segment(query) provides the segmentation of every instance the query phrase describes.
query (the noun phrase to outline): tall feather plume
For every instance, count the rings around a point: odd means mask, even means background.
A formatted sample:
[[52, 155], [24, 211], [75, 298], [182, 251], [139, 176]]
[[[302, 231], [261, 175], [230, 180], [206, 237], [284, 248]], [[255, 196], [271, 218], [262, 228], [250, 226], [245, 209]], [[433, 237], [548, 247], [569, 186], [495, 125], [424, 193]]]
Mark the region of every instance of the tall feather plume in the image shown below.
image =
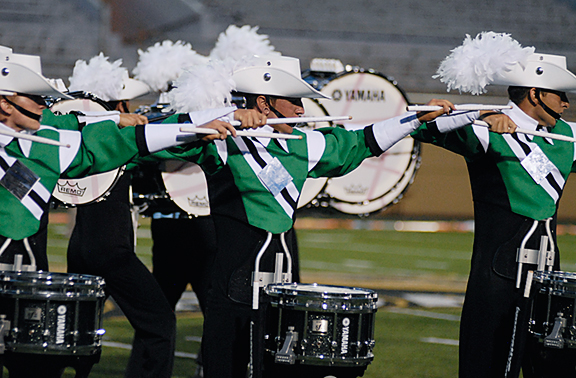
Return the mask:
[[145, 51], [138, 49], [139, 60], [133, 71], [135, 78], [144, 82], [154, 91], [167, 91], [172, 83], [176, 80], [181, 73], [184, 67], [192, 66], [198, 64], [207, 64], [208, 58], [199, 54], [193, 50], [191, 44], [180, 41], [174, 42], [165, 39], [165, 41], [156, 43]]
[[528, 57], [534, 53], [535, 47], [523, 47], [507, 33], [481, 32], [473, 39], [467, 34], [462, 45], [452, 50], [450, 55], [443, 60], [434, 78], [440, 78], [440, 81], [447, 84], [447, 90], [456, 89], [461, 92], [468, 92], [474, 95], [478, 95], [487, 92], [486, 86], [493, 83], [495, 79], [501, 77], [516, 64], [524, 65]]
[[180, 76], [174, 83], [174, 88], [168, 94], [172, 110], [182, 113], [206, 109], [230, 106], [231, 102], [231, 91], [235, 88], [235, 84], [232, 79], [232, 75], [234, 63], [230, 60], [222, 61], [212, 60], [208, 64], [195, 66], [184, 69]]
[[99, 98], [105, 101], [118, 100], [121, 94], [124, 79], [128, 79], [128, 69], [121, 67], [123, 59], [119, 59], [112, 63], [108, 61], [108, 57], [104, 56], [101, 52], [99, 55], [93, 57], [87, 62], [83, 60], [76, 61], [72, 76], [68, 78], [70, 82], [69, 89], [70, 92], [79, 91], [84, 91], [92, 93]]
[[269, 42], [267, 35], [257, 35], [258, 27], [251, 27], [247, 25], [240, 28], [231, 24], [225, 32], [221, 33], [215, 46], [210, 54], [210, 62], [186, 67], [180, 76], [174, 83], [174, 87], [167, 95], [173, 111], [180, 112], [187, 112], [211, 108], [227, 106], [231, 105], [231, 92], [237, 87], [232, 78], [233, 73], [238, 69], [256, 65], [255, 55], [280, 55]]
[[223, 60], [229, 58], [238, 60], [245, 56], [262, 55], [280, 55], [271, 44], [267, 35], [257, 33], [259, 26], [252, 27], [248, 25], [240, 27], [234, 25], [230, 25], [225, 32], [220, 33], [217, 41], [209, 56], [213, 59]]

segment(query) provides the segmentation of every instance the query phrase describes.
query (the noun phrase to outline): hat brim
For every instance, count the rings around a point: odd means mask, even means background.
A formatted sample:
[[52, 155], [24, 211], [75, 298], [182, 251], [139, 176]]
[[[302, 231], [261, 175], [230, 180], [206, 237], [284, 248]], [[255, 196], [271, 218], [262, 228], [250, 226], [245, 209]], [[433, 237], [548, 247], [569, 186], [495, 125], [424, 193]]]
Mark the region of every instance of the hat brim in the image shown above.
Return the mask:
[[284, 70], [272, 67], [266, 67], [254, 66], [241, 69], [233, 73], [232, 78], [236, 85], [236, 91], [246, 93], [284, 97], [305, 98], [322, 98], [329, 99], [331, 98], [315, 89], [305, 81]]
[[151, 90], [148, 85], [141, 81], [130, 78], [123, 81], [124, 86], [120, 94], [120, 100], [131, 100], [144, 95], [148, 94]]
[[25, 66], [19, 64], [7, 62], [0, 63], [0, 93], [4, 95], [19, 93], [34, 95], [71, 99], [72, 97], [60, 91], [55, 87], [43, 76]]
[[515, 64], [511, 71], [505, 73], [503, 77], [499, 77], [494, 80], [493, 84], [501, 85], [548, 89], [558, 91], [576, 93], [576, 75], [569, 71], [557, 65], [543, 61], [540, 62], [530, 61], [523, 67], [519, 64]]

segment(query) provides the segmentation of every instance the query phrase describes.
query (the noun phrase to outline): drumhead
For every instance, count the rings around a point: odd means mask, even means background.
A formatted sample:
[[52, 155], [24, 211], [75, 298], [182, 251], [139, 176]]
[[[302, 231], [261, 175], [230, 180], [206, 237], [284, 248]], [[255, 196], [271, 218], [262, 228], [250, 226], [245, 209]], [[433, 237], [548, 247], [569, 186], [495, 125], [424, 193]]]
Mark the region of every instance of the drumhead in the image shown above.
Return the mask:
[[[411, 138], [405, 138], [379, 157], [367, 158], [357, 169], [344, 176], [328, 180], [323, 192], [330, 198], [329, 205], [342, 212], [350, 214], [368, 214], [379, 211], [399, 201], [410, 184], [420, 163], [420, 152], [419, 143]], [[332, 97], [332, 100], [324, 99], [317, 100], [331, 116], [352, 116], [352, 120], [343, 123], [347, 130], [356, 130], [376, 122], [399, 115], [405, 112], [408, 101], [404, 93], [393, 83], [383, 75], [375, 72], [358, 69], [315, 81], [308, 77], [307, 81], [321, 85], [320, 91]]]
[[267, 285], [265, 289], [266, 293], [272, 295], [277, 294], [294, 295], [292, 296], [305, 295], [314, 295], [320, 298], [337, 297], [352, 297], [372, 299], [373, 298], [377, 298], [377, 294], [375, 291], [368, 289], [352, 287], [326, 285], [322, 285], [315, 283], [310, 284], [296, 283], [286, 283], [282, 284], [273, 284]]
[[0, 271], [0, 296], [35, 297], [46, 297], [61, 300], [77, 300], [78, 297], [87, 298], [104, 298], [105, 294], [104, 292], [105, 282], [103, 278], [98, 276], [74, 274], [37, 271], [31, 272]]
[[165, 161], [164, 171], [161, 173], [164, 184], [169, 197], [178, 207], [190, 215], [197, 216], [206, 216], [210, 215], [210, 207], [207, 183], [204, 173], [198, 165], [193, 163], [174, 160]]
[[289, 284], [270, 284], [265, 287], [265, 293], [271, 300], [271, 305], [279, 307], [288, 307], [297, 310], [307, 310], [334, 312], [373, 312], [377, 310], [377, 292], [367, 289], [348, 287], [312, 284], [306, 284], [293, 283]]
[[[118, 168], [107, 172], [89, 176], [79, 179], [59, 179], [52, 194], [54, 198], [69, 206], [88, 204], [103, 200], [124, 172], [124, 168]], [[72, 111], [107, 111], [108, 109], [104, 103], [85, 93], [76, 93], [76, 95], [84, 97], [67, 100], [58, 101], [51, 106], [50, 110], [57, 114], [68, 114]]]

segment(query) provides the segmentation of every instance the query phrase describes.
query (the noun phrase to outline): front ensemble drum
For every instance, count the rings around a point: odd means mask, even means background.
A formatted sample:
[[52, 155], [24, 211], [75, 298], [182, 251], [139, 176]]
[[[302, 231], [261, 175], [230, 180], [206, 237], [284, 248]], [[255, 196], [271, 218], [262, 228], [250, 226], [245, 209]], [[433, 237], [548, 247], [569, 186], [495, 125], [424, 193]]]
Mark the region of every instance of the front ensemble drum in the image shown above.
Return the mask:
[[[344, 176], [329, 179], [323, 191], [330, 199], [328, 205], [344, 213], [362, 215], [376, 212], [398, 201], [412, 182], [420, 161], [420, 144], [407, 136], [379, 157], [367, 158], [357, 169]], [[402, 91], [392, 82], [383, 75], [369, 70], [356, 69], [335, 74], [319, 73], [311, 71], [303, 75], [304, 79], [332, 99], [317, 99], [318, 104], [322, 106], [330, 116], [352, 116], [352, 120], [344, 123], [345, 128], [349, 130], [359, 129], [376, 122], [397, 116], [405, 112], [408, 101]]]
[[273, 359], [276, 367], [290, 370], [290, 366], [309, 366], [313, 367], [351, 369], [355, 371], [364, 370], [373, 359], [375, 314], [377, 310], [377, 293], [371, 290], [357, 288], [310, 284], [270, 284], [264, 290], [269, 303], [266, 316], [264, 340], [266, 356]]
[[1, 271], [0, 276], [0, 312], [10, 323], [9, 331], [4, 338], [7, 352], [18, 354], [22, 353], [50, 355], [90, 356], [100, 354], [103, 331], [102, 327], [102, 317], [105, 298], [103, 278], [97, 276], [44, 272], [23, 272]]
[[[120, 167], [111, 171], [93, 175], [78, 179], [59, 179], [52, 195], [58, 200], [66, 206], [71, 206], [87, 204], [101, 201], [105, 198], [124, 172], [124, 168]], [[109, 110], [103, 102], [85, 93], [73, 93], [73, 95], [80, 96], [80, 98], [59, 101], [53, 104], [50, 109], [57, 114], [68, 114], [71, 112], [96, 112]]]
[[558, 349], [567, 348], [576, 348], [576, 273], [557, 271], [538, 271], [534, 273], [532, 284], [532, 305], [529, 326], [529, 332], [539, 340], [545, 347]]

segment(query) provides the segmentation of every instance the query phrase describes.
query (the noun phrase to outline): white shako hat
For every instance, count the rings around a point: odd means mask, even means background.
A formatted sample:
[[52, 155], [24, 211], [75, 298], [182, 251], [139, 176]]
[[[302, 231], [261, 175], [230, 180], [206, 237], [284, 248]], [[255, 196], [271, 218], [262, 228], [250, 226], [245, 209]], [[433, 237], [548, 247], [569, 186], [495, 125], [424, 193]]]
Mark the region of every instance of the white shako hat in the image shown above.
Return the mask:
[[274, 55], [257, 57], [252, 62], [254, 65], [238, 69], [234, 71], [232, 78], [236, 85], [236, 92], [284, 97], [303, 98], [330, 98], [317, 90], [301, 78], [301, 72], [299, 59], [291, 57]]
[[102, 100], [107, 101], [113, 101], [130, 100], [146, 94], [150, 92], [150, 87], [141, 81], [130, 78], [127, 69], [121, 66], [123, 60], [119, 59], [114, 62], [109, 62], [107, 57], [102, 53], [93, 57], [87, 62], [83, 60], [77, 60], [72, 75], [69, 79], [70, 81], [69, 92], [79, 91], [90, 92]]
[[535, 47], [523, 47], [507, 33], [481, 32], [474, 39], [467, 35], [462, 45], [453, 49], [440, 65], [437, 74], [432, 78], [438, 78], [447, 85], [448, 90], [457, 89], [461, 92], [468, 92], [475, 95], [487, 92], [486, 87], [491, 84], [535, 88], [565, 92], [576, 92], [576, 76], [567, 69], [565, 56], [535, 53]]
[[40, 56], [14, 53], [10, 47], [0, 46], [0, 95], [12, 95], [18, 93], [59, 98], [72, 98], [63, 93], [54, 86], [50, 81], [42, 75]]
[[576, 93], [576, 76], [568, 70], [565, 56], [534, 53], [529, 56], [524, 64], [516, 63], [510, 70], [494, 80], [493, 84], [545, 89], [564, 92], [569, 92]]

